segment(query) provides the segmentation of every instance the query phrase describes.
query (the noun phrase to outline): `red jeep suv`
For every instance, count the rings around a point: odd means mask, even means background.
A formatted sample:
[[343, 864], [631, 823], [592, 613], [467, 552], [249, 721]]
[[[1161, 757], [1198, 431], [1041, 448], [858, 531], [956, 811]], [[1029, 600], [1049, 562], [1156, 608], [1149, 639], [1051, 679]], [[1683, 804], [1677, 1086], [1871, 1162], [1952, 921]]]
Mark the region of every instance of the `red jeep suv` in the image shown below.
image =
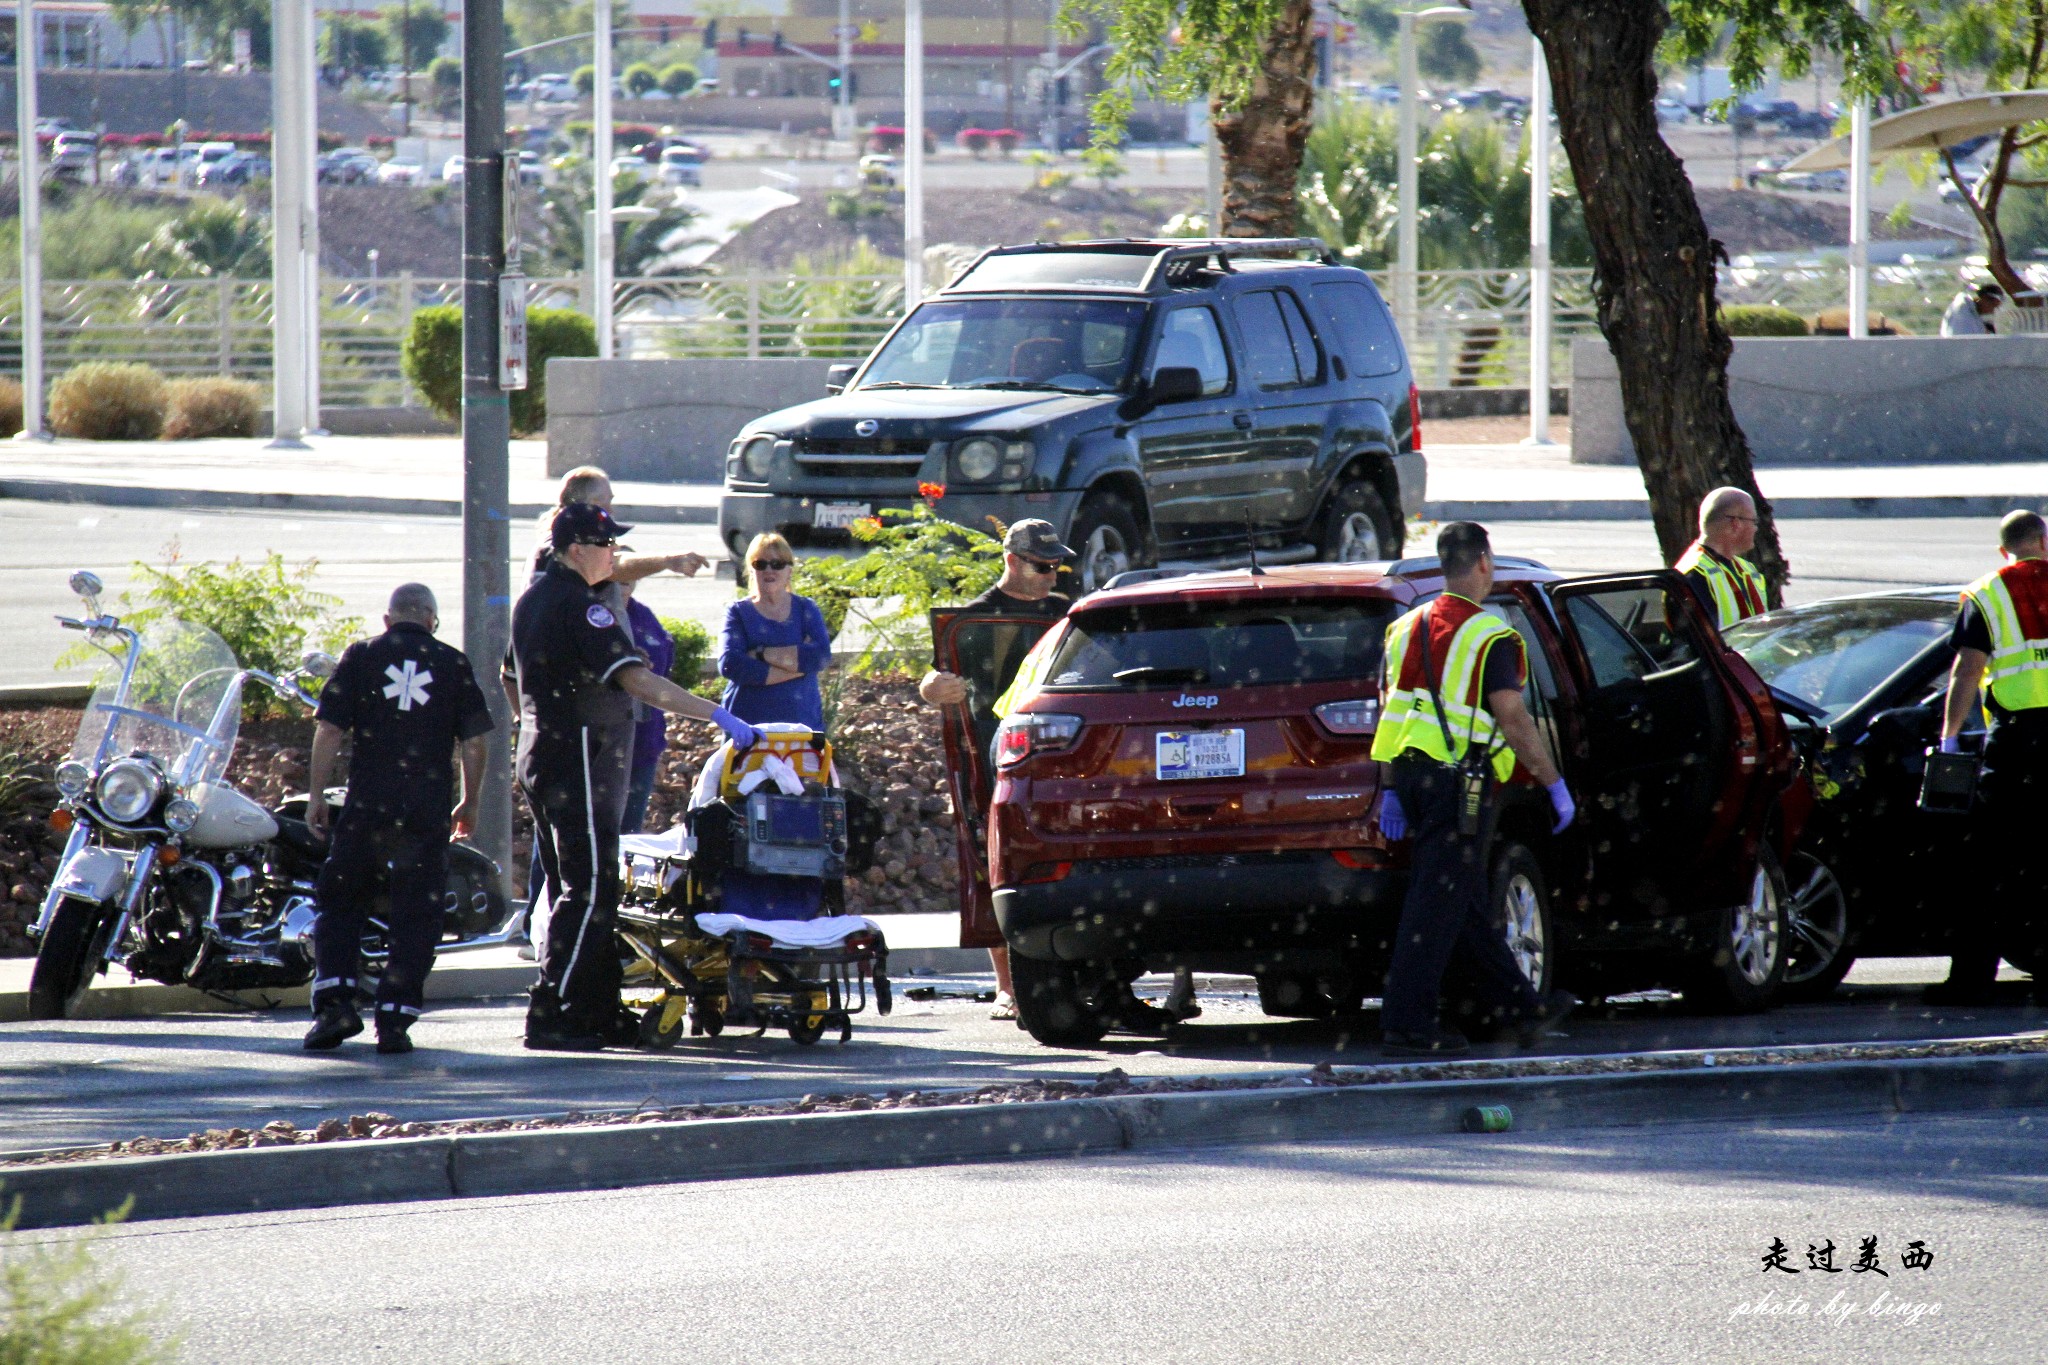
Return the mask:
[[[1003, 663], [1031, 645], [1045, 624], [954, 610], [933, 615], [940, 664], [970, 679], [970, 706], [947, 723], [963, 874], [963, 943], [1008, 943], [1022, 1023], [1041, 1043], [1090, 1046], [1107, 1030], [1123, 981], [1173, 967], [1254, 975], [1267, 1013], [1307, 1017], [1354, 1011], [1379, 989], [1406, 885], [1406, 848], [1383, 837], [1374, 819], [1383, 771], [1371, 758], [1384, 630], [1401, 613], [1443, 590], [1434, 557], [1383, 564], [1313, 565], [1155, 577], [1091, 594], [1053, 627], [1046, 683], [999, 723], [989, 710]], [[1667, 571], [1566, 581], [1532, 561], [1503, 558], [1489, 602], [1528, 642], [1530, 709], [1579, 802], [1581, 820], [1554, 837], [1546, 797], [1522, 771], [1504, 790], [1492, 872], [1502, 931], [1539, 993], [1559, 984], [1593, 996], [1668, 985], [1713, 1008], [1758, 1009], [1770, 1004], [1785, 974], [1785, 887], [1777, 864], [1801, 809], [1783, 800], [1799, 762], [1768, 688], [1721, 640], [1680, 577]]]

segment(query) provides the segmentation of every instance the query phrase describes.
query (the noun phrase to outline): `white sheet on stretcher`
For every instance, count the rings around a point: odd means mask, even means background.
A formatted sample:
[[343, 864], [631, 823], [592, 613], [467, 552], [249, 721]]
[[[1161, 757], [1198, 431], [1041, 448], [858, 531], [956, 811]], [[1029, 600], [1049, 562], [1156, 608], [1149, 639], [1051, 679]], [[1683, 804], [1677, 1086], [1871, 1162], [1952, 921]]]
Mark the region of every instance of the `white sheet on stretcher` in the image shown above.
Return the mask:
[[704, 913], [697, 915], [697, 923], [704, 932], [716, 936], [723, 936], [736, 930], [744, 930], [766, 935], [780, 947], [797, 949], [836, 947], [852, 934], [864, 930], [879, 930], [879, 926], [865, 916], [835, 916], [806, 920], [761, 920], [733, 914]]
[[693, 842], [684, 826], [679, 824], [662, 833], [638, 833], [621, 835], [620, 849], [623, 856], [653, 859], [670, 859], [688, 856], [693, 850]]

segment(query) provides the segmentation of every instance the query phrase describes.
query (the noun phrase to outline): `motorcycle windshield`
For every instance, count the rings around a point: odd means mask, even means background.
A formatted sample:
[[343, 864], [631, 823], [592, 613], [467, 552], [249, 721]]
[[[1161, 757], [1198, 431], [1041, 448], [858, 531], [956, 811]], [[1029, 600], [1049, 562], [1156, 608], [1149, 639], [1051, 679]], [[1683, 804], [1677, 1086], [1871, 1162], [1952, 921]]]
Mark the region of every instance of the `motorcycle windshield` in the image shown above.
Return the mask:
[[175, 786], [186, 787], [225, 776], [239, 728], [241, 683], [237, 662], [230, 648], [211, 629], [167, 617], [156, 621], [140, 633], [138, 653], [124, 683], [123, 645], [100, 675], [70, 754], [93, 769], [111, 758], [139, 753], [156, 759]]

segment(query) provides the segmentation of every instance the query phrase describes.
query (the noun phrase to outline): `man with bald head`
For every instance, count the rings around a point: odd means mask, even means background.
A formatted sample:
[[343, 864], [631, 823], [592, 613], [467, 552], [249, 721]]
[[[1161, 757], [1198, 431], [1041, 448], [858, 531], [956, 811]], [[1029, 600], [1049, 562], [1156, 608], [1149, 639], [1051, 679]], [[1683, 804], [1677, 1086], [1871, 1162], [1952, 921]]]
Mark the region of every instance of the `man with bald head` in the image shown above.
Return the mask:
[[1759, 521], [1754, 499], [1742, 489], [1726, 486], [1714, 490], [1703, 499], [1699, 511], [1700, 535], [1675, 564], [1722, 630], [1766, 610], [1767, 590], [1764, 577], [1745, 557], [1754, 546]]
[[[450, 837], [467, 837], [474, 827], [492, 718], [466, 655], [434, 638], [439, 621], [435, 596], [424, 584], [407, 583], [391, 593], [382, 635], [349, 646], [320, 694], [311, 764], [307, 825], [316, 838], [327, 839], [330, 813], [325, 799], [346, 734], [352, 741], [346, 794], [317, 890], [313, 1003], [316, 1019], [303, 1044], [310, 1050], [329, 1050], [364, 1029], [355, 1007], [361, 936], [378, 894], [388, 896], [388, 965], [376, 991], [377, 1048], [380, 1053], [410, 1052], [409, 1028], [422, 1009], [424, 982], [443, 928]], [[453, 756], [462, 750], [459, 797]]]

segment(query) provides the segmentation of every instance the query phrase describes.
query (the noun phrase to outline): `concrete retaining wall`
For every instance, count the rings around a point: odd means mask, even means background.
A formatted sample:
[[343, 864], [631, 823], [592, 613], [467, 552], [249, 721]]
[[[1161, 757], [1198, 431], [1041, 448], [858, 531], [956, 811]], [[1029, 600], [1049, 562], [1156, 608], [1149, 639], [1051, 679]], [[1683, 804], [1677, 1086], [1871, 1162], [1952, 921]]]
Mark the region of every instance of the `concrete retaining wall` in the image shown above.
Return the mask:
[[[2048, 336], [1994, 336], [1969, 338], [1738, 338], [1729, 369], [1732, 404], [1759, 464], [1957, 463], [2041, 458], [2048, 453], [2048, 410], [2041, 401], [2048, 374]], [[1572, 460], [1579, 463], [1634, 464], [1634, 449], [1622, 416], [1618, 369], [1604, 339], [1573, 341]]]
[[552, 478], [582, 464], [601, 464], [614, 479], [668, 482], [721, 482], [727, 445], [747, 421], [771, 411], [824, 397], [829, 360], [707, 358], [680, 360], [635, 360], [555, 359], [548, 361], [548, 473]]
[[[1529, 390], [1525, 387], [1420, 388], [1418, 398], [1424, 420], [1485, 416], [1521, 416], [1530, 413]], [[1571, 390], [1567, 387], [1552, 386], [1550, 414], [1560, 416], [1569, 414]]]

